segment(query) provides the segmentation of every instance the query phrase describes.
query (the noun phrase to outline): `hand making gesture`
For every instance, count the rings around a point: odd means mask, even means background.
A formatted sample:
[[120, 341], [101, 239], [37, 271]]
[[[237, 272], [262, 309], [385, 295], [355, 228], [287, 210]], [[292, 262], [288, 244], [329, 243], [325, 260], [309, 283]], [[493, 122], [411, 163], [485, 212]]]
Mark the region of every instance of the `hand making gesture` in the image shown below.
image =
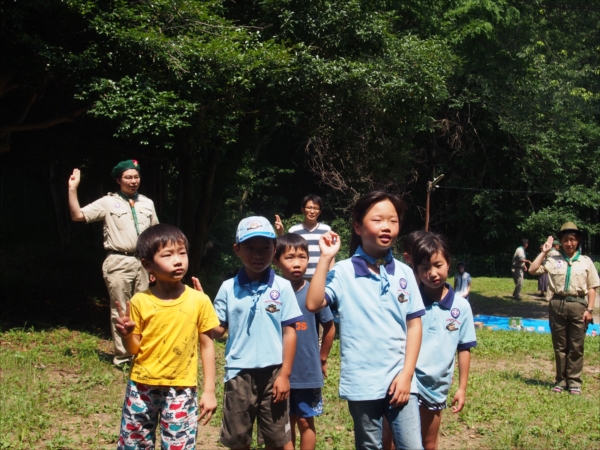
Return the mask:
[[129, 300], [126, 304], [126, 309], [124, 313], [121, 306], [118, 302], [116, 304], [119, 316], [116, 320], [117, 322], [116, 327], [120, 334], [125, 337], [130, 335], [133, 331], [136, 325], [136, 324], [130, 317], [130, 303]]
[[284, 228], [281, 220], [279, 216], [277, 215], [275, 215], [275, 221], [274, 226], [277, 236], [282, 236], [284, 233]]
[[549, 236], [547, 240], [543, 245], [542, 247], [542, 251], [543, 253], [547, 253], [552, 249], [554, 240], [553, 236]]
[[321, 253], [321, 257], [334, 257], [339, 251], [341, 246], [341, 242], [338, 234], [332, 231], [328, 231], [320, 237], [319, 242], [319, 246]]
[[71, 189], [77, 189], [80, 183], [80, 170], [76, 168], [75, 170], [74, 168], [72, 175], [69, 177], [68, 186]]

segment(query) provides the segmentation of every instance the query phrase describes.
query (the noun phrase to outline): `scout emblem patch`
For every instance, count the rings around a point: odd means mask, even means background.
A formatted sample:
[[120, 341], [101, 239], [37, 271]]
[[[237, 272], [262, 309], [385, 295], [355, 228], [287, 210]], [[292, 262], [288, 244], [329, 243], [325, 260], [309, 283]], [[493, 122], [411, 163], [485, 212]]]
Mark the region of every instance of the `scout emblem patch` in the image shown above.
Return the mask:
[[452, 308], [451, 312], [451, 316], [455, 319], [459, 317], [460, 315], [460, 310], [457, 308]]
[[247, 230], [249, 230], [256, 229], [262, 227], [262, 225], [260, 223], [256, 222], [252, 222], [248, 225]]
[[409, 299], [405, 298], [405, 294], [404, 293], [400, 293], [398, 297], [398, 301], [401, 303], [407, 302], [408, 300]]
[[406, 289], [407, 285], [407, 280], [404, 278], [400, 278], [399, 282], [401, 289]]
[[270, 298], [273, 300], [277, 300], [280, 296], [280, 295], [279, 291], [275, 290], [272, 290], [270, 293]]
[[273, 313], [278, 312], [279, 310], [275, 304], [270, 304], [265, 308], [267, 312]]

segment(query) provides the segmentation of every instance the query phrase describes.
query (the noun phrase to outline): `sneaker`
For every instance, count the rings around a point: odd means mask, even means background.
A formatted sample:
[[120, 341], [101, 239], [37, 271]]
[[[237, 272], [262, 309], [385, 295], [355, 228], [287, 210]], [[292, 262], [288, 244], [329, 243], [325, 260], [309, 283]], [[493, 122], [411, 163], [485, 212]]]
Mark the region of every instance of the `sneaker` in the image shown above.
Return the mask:
[[581, 395], [581, 388], [577, 387], [571, 387], [573, 388], [569, 388], [569, 393], [572, 395]]
[[562, 393], [564, 390], [564, 388], [560, 386], [554, 386], [552, 390], [555, 393]]

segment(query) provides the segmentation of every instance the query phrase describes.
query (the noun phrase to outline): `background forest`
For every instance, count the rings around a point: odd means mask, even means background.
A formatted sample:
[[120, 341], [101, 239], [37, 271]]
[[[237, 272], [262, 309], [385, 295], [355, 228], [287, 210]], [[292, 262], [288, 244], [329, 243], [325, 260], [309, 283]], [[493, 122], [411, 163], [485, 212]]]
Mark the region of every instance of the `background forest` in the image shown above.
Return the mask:
[[[245, 0], [111, 0], [32, 0], [1, 2], [0, 103], [0, 221], [2, 241], [0, 275], [5, 297], [20, 300], [3, 308], [1, 320], [12, 322], [34, 309], [47, 311], [44, 320], [61, 321], [66, 299], [89, 299], [80, 308], [103, 304], [101, 225], [71, 224], [67, 206], [67, 178], [75, 166], [83, 171], [79, 195], [82, 206], [117, 187], [108, 174], [118, 160], [139, 159], [142, 169], [141, 192], [155, 201], [160, 220], [182, 227], [192, 244], [190, 273], [199, 275], [210, 296], [237, 264], [231, 250], [237, 222], [248, 214], [281, 215], [288, 227], [298, 218], [300, 199], [307, 193], [322, 194], [328, 207], [321, 217], [344, 235], [348, 229], [348, 208], [359, 195], [377, 187], [403, 194], [410, 206], [401, 235], [423, 228], [427, 180], [445, 173], [439, 188], [432, 193], [431, 229], [448, 235], [455, 253], [467, 262], [472, 275], [509, 276], [511, 254], [524, 236], [531, 240], [531, 252], [566, 220], [573, 220], [585, 230], [585, 253], [600, 255], [600, 5], [595, 1], [505, 0]], [[88, 321], [89, 309], [84, 309], [78, 320]]]

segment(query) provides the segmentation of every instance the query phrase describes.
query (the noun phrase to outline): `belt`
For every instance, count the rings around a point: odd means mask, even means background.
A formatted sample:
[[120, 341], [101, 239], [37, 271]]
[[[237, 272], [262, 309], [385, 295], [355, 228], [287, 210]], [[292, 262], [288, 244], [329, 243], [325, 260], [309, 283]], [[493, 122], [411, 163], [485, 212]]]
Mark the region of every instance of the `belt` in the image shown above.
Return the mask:
[[134, 252], [125, 252], [112, 250], [108, 250], [108, 254], [115, 254], [127, 256], [133, 257], [137, 257], [137, 254]]
[[582, 304], [587, 307], [587, 301], [585, 300], [586, 296], [570, 296], [554, 294], [552, 298], [552, 300], [563, 300], [566, 302], [573, 302]]

